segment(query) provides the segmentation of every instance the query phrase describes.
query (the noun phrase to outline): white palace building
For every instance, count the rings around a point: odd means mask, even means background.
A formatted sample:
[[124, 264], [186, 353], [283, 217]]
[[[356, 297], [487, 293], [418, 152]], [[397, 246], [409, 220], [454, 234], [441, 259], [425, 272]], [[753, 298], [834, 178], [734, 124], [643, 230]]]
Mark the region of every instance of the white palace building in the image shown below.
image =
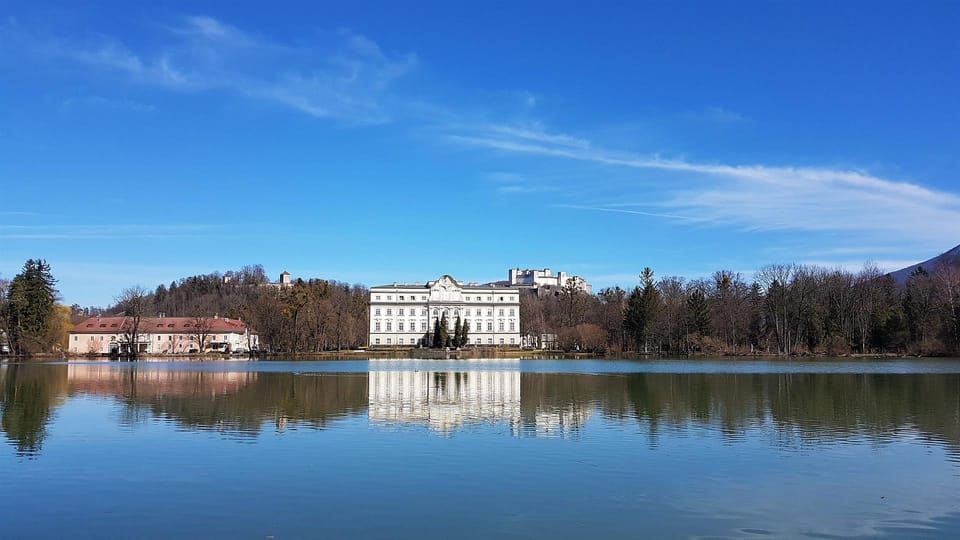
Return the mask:
[[369, 344], [374, 347], [429, 345], [429, 337], [433, 330], [435, 321], [440, 320], [445, 313], [451, 335], [457, 318], [469, 324], [468, 344], [472, 346], [491, 346], [518, 347], [521, 343], [519, 288], [497, 284], [464, 284], [445, 274], [438, 279], [425, 284], [396, 284], [372, 287], [370, 291], [370, 325]]

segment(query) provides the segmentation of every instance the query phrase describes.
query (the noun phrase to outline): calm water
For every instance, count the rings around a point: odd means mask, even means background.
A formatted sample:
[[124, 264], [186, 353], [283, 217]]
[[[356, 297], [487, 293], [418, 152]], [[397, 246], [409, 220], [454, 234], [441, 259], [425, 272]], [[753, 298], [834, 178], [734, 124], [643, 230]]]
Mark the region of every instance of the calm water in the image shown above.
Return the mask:
[[301, 538], [308, 537], [426, 538], [849, 537], [960, 537], [960, 360], [859, 362], [669, 361], [368, 361], [320, 362], [82, 363], [0, 366], [0, 538]]

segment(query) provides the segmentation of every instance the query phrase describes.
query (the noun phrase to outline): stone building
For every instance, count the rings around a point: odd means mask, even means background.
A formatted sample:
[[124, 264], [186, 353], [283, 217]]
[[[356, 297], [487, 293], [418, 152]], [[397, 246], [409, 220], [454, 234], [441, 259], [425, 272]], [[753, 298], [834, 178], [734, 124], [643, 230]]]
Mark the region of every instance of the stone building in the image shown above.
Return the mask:
[[395, 346], [429, 346], [435, 323], [445, 315], [451, 335], [457, 318], [469, 325], [468, 345], [518, 347], [521, 343], [519, 288], [497, 284], [464, 284], [445, 274], [438, 279], [424, 284], [395, 284], [372, 287], [370, 291], [370, 318], [369, 345], [374, 347]]

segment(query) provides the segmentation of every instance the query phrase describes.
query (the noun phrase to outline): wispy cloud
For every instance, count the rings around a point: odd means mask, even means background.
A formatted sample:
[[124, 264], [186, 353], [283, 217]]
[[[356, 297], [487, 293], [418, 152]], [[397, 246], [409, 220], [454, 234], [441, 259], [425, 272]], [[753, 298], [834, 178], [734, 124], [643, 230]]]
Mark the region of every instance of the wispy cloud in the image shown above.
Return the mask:
[[147, 225], [137, 224], [95, 225], [83, 224], [61, 225], [18, 225], [0, 224], [0, 238], [12, 240], [93, 240], [116, 239], [140, 239], [197, 237], [221, 229], [223, 226], [194, 224], [172, 225]]
[[[391, 119], [388, 107], [394, 82], [414, 70], [418, 64], [417, 55], [410, 53], [389, 53], [369, 38], [348, 29], [341, 29], [303, 39], [304, 45], [292, 45], [248, 32], [212, 17], [193, 16], [184, 18], [174, 25], [161, 27], [163, 45], [154, 49], [136, 48], [113, 37], [99, 35], [71, 42], [27, 33], [23, 28], [5, 28], [8, 38], [1, 41], [67, 62], [71, 62], [120, 77], [128, 82], [182, 92], [228, 92], [284, 106], [312, 116], [361, 123], [378, 123]], [[15, 31], [16, 39], [9, 38]]]
[[156, 107], [151, 104], [142, 103], [131, 99], [123, 98], [111, 98], [94, 95], [65, 98], [61, 103], [64, 109], [74, 109], [81, 108], [115, 110], [121, 110], [144, 113], [150, 113], [155, 111]]
[[507, 126], [495, 126], [447, 134], [447, 139], [458, 144], [506, 152], [580, 161], [606, 166], [661, 172], [666, 176], [652, 189], [649, 182], [622, 185], [619, 192], [608, 195], [608, 200], [584, 206], [567, 205], [571, 208], [608, 211], [708, 223], [751, 230], [781, 230], [844, 233], [847, 240], [895, 240], [901, 242], [921, 242], [927, 245], [953, 245], [960, 236], [960, 195], [932, 189], [912, 183], [879, 177], [863, 171], [837, 168], [700, 163], [689, 160], [670, 159], [602, 148], [581, 137]]
[[706, 122], [718, 124], [734, 124], [746, 121], [745, 118], [741, 113], [717, 106], [709, 106], [704, 109], [695, 111], [689, 111], [681, 116], [689, 120], [701, 122]]

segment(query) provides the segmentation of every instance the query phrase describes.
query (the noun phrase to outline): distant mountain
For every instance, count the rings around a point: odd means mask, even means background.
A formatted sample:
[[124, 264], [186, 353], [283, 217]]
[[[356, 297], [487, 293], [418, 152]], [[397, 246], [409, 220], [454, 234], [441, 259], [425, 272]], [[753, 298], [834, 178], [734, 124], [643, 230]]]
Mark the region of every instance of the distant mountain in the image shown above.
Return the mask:
[[935, 257], [919, 263], [912, 265], [889, 274], [893, 277], [898, 286], [903, 286], [909, 277], [917, 268], [922, 266], [928, 273], [932, 274], [939, 266], [951, 266], [960, 268], [960, 244], [950, 250]]

